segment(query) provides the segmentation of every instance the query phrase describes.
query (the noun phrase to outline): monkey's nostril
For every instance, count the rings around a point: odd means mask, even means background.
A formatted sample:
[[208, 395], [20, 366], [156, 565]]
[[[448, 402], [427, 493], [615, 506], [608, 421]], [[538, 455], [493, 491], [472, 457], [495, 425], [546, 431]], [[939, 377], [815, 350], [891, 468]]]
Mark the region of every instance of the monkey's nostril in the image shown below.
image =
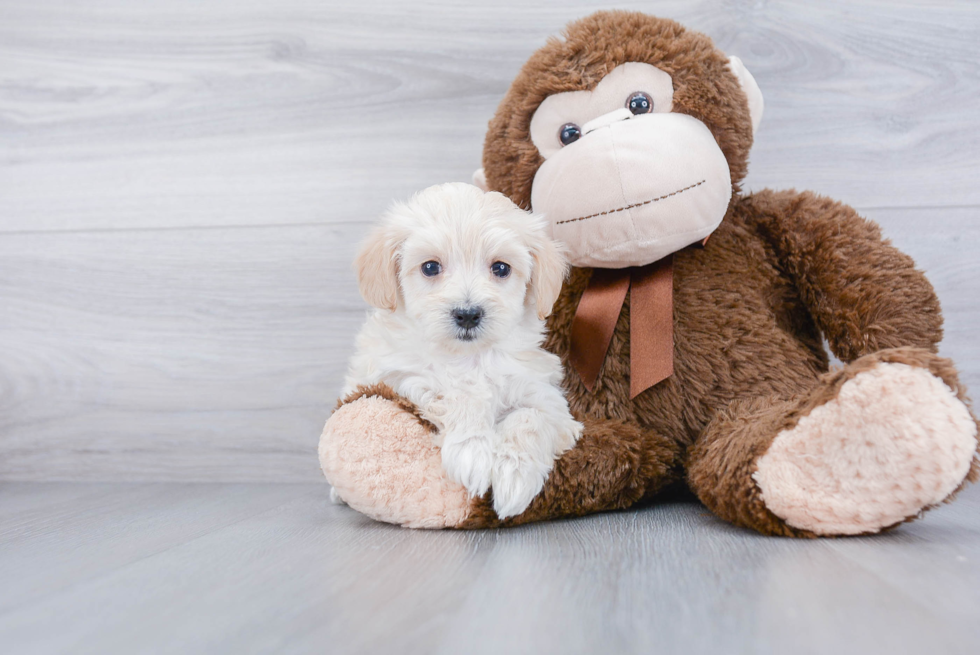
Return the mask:
[[451, 314], [456, 324], [463, 329], [471, 329], [478, 326], [483, 316], [483, 309], [480, 307], [466, 307], [464, 308], [456, 308], [452, 310]]

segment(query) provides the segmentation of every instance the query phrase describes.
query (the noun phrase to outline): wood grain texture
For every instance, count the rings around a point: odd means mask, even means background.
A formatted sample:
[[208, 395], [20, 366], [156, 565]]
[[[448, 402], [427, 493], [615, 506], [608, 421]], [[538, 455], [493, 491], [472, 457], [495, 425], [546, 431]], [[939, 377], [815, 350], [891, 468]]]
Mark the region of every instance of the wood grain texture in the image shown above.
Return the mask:
[[724, 524], [696, 504], [680, 503], [498, 531], [464, 532], [411, 531], [373, 522], [346, 507], [329, 505], [326, 485], [109, 485], [8, 483], [0, 486], [0, 516], [20, 515], [18, 526], [0, 534], [0, 651], [12, 653], [285, 653], [842, 653], [974, 653], [980, 634], [980, 534], [976, 523], [980, 494], [971, 489], [960, 500], [894, 532], [876, 537], [810, 541], [768, 538]]
[[0, 240], [0, 293], [6, 309], [0, 316], [0, 399], [0, 475], [9, 479], [52, 479], [315, 480], [322, 478], [315, 453], [319, 433], [337, 398], [355, 332], [365, 316], [349, 267], [358, 227], [338, 225], [274, 228], [38, 233], [8, 235]]
[[[467, 179], [479, 162], [485, 125], [522, 61], [566, 22], [603, 6], [595, 3], [542, 0], [485, 5], [377, 0], [357, 2], [182, 0], [137, 5], [120, 0], [0, 2], [0, 480], [317, 480], [315, 442], [336, 394], [363, 308], [348, 264], [366, 225], [388, 204], [432, 183]], [[970, 387], [980, 388], [978, 232], [980, 153], [980, 6], [965, 2], [751, 2], [632, 2], [617, 6], [670, 16], [711, 35], [723, 49], [742, 58], [760, 83], [768, 103], [745, 187], [810, 188], [861, 208], [928, 271], [942, 299], [948, 323], [943, 352], [957, 360]]]
[[299, 485], [218, 485], [156, 484], [127, 485], [111, 484], [79, 485], [51, 483], [0, 484], [0, 559], [0, 576], [4, 581], [4, 592], [0, 598], [0, 615], [24, 606], [53, 592], [81, 583], [214, 531], [260, 514], [311, 491]]
[[[504, 91], [527, 56], [571, 19], [610, 5], [553, 0], [476, 6], [468, 3], [367, 0], [357, 3], [182, 1], [134, 5], [120, 0], [9, 2], [0, 3], [0, 227], [3, 231], [333, 222], [374, 217], [388, 202], [436, 182], [467, 180], [479, 163], [483, 132]], [[675, 18], [712, 36], [723, 50], [742, 57], [766, 95], [766, 113], [753, 154], [748, 187], [809, 187], [860, 207], [980, 205], [976, 176], [980, 161], [980, 126], [975, 109], [980, 101], [980, 13], [972, 3], [860, 2], [726, 2], [712, 0], [615, 4]]]

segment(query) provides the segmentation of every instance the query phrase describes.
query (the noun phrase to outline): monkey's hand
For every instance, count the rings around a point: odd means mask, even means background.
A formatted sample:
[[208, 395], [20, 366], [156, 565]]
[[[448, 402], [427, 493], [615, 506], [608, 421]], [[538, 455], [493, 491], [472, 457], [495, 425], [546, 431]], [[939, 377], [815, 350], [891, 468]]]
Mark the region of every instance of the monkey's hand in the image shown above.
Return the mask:
[[767, 190], [744, 198], [740, 208], [747, 221], [753, 223], [774, 249], [782, 265], [794, 280], [801, 297], [836, 356], [847, 363], [863, 355], [894, 347], [915, 346], [934, 351], [942, 336], [940, 306], [934, 290], [922, 272], [915, 269], [913, 260], [884, 240], [878, 225], [859, 216], [853, 208], [809, 192], [775, 192]]

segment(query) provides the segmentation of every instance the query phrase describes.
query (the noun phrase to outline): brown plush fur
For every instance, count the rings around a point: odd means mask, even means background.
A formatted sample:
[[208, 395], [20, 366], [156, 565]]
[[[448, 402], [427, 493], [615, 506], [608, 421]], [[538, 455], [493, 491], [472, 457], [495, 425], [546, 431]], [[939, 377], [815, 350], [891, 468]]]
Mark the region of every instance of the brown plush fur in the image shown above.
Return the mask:
[[[752, 135], [746, 100], [722, 53], [704, 35], [687, 31], [675, 22], [629, 12], [601, 12], [569, 25], [563, 39], [552, 39], [526, 62], [491, 121], [485, 144], [484, 164], [488, 185], [528, 208], [534, 174], [543, 161], [528, 136], [531, 117], [544, 98], [556, 92], [594, 88], [606, 73], [626, 61], [644, 61], [668, 71], [674, 82], [674, 111], [693, 115], [709, 127], [730, 163], [735, 193], [724, 221], [704, 248], [688, 248], [674, 255], [675, 375], [631, 400], [629, 396], [629, 301], [622, 310], [599, 379], [591, 393], [567, 363], [572, 318], [592, 271], [573, 269], [549, 320], [548, 348], [562, 357], [566, 367], [565, 387], [573, 412], [590, 418], [580, 444], [561, 458], [542, 493], [524, 514], [505, 523], [510, 524], [623, 507], [654, 493], [677, 478], [674, 454], [690, 446], [687, 481], [704, 503], [722, 518], [770, 535], [812, 536], [790, 527], [764, 507], [751, 475], [774, 436], [817, 406], [833, 398], [845, 380], [878, 361], [897, 361], [930, 368], [964, 398], [951, 364], [932, 355], [941, 337], [941, 312], [932, 287], [910, 258], [882, 240], [879, 228], [843, 204], [809, 193], [763, 191], [743, 198], [736, 185], [745, 176]], [[825, 335], [834, 353], [846, 363], [873, 352], [846, 370], [821, 378], [829, 366], [821, 337]], [[484, 498], [465, 527], [497, 525]]]
[[558, 460], [543, 491], [522, 515], [500, 522], [492, 508], [492, 491], [475, 503], [470, 519], [459, 527], [480, 528], [518, 525], [551, 518], [575, 516], [627, 507], [654, 495], [670, 483], [679, 480], [682, 474], [679, 464], [681, 449], [676, 442], [627, 422], [617, 421], [598, 421], [583, 417], [586, 430], [578, 445]]

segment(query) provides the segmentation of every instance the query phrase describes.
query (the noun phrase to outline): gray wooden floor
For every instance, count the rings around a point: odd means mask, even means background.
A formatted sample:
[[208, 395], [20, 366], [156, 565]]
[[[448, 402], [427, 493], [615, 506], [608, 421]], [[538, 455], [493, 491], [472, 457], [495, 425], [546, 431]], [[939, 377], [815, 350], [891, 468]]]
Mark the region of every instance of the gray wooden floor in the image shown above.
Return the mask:
[[[695, 504], [675, 503], [637, 511], [489, 533], [411, 532], [371, 522], [346, 508], [330, 506], [315, 456], [316, 438], [335, 398], [363, 307], [348, 266], [356, 243], [387, 203], [433, 183], [467, 179], [478, 165], [485, 125], [523, 60], [567, 21], [609, 4], [572, 0], [524, 0], [478, 4], [435, 0], [162, 0], [0, 0], [0, 653], [263, 652], [980, 653], [980, 491], [883, 537], [805, 542], [763, 538], [720, 523]], [[955, 359], [974, 394], [980, 386], [980, 2], [667, 0], [615, 4], [675, 18], [707, 34], [752, 70], [767, 100], [745, 187], [814, 189], [857, 207], [926, 270], [940, 295], [947, 321], [942, 352]]]
[[468, 533], [410, 531], [372, 522], [346, 507], [329, 505], [325, 484], [5, 483], [0, 490], [0, 653], [582, 653], [976, 653], [980, 638], [980, 492], [971, 491], [960, 500], [890, 534], [871, 538], [805, 541], [762, 537], [721, 523], [695, 503], [672, 503], [641, 510], [506, 530]]

